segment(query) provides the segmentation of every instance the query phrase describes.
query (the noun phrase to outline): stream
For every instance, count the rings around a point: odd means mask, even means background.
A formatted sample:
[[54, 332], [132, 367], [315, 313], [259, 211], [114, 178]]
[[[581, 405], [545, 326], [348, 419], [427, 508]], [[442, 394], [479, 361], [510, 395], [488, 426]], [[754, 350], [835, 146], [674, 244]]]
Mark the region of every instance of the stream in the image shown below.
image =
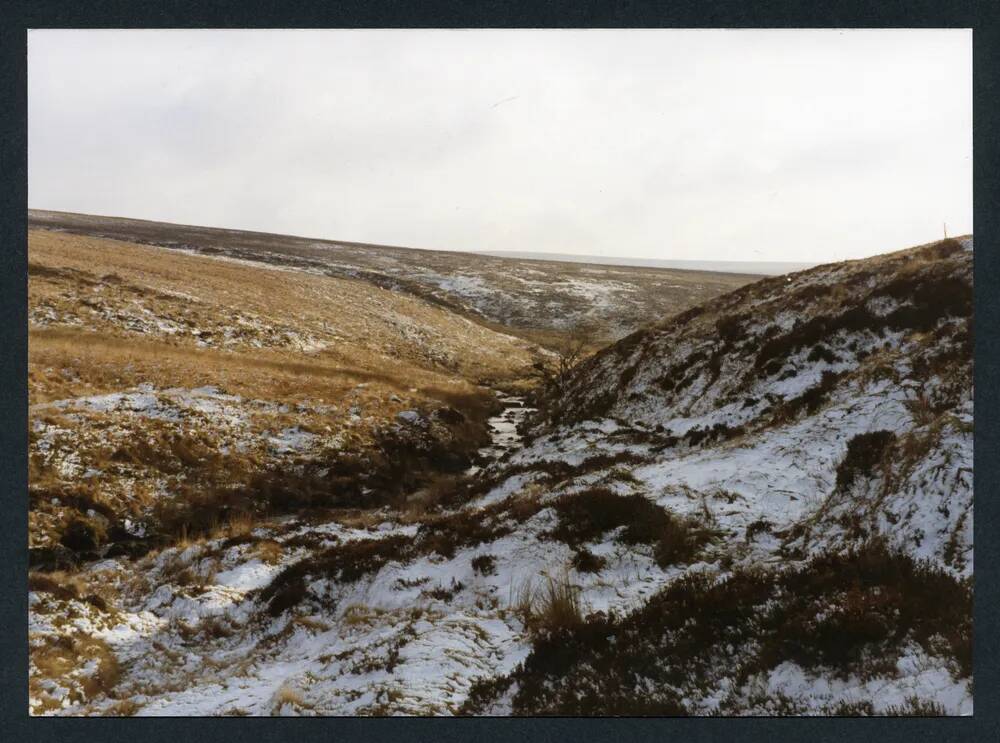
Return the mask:
[[479, 463], [473, 465], [466, 470], [466, 474], [474, 475], [509, 451], [518, 450], [522, 444], [522, 438], [518, 430], [519, 424], [531, 413], [537, 408], [525, 407], [524, 398], [516, 396], [499, 396], [499, 401], [504, 407], [502, 411], [488, 420], [491, 441], [489, 445], [478, 450]]

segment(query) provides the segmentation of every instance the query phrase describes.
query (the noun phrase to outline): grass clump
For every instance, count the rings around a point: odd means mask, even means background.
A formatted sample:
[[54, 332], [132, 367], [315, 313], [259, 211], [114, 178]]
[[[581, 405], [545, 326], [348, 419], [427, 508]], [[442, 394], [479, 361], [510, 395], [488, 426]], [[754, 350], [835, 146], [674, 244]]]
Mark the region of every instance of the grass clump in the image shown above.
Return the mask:
[[533, 633], [556, 633], [576, 629], [584, 624], [584, 611], [579, 587], [571, 581], [569, 573], [565, 571], [556, 577], [546, 575], [542, 585], [537, 587], [531, 578], [512, 588], [512, 598], [510, 607]]
[[72, 600], [79, 599], [85, 590], [84, 583], [79, 577], [71, 575], [63, 571], [53, 571], [48, 573], [36, 572], [30, 572], [28, 578], [28, 592], [47, 593], [60, 600]]

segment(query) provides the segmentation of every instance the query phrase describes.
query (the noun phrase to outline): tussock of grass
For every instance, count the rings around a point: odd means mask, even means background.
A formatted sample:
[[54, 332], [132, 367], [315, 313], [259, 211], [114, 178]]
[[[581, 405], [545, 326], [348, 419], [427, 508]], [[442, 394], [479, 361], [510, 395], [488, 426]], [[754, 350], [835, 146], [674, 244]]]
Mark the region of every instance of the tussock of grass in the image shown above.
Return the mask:
[[572, 582], [568, 572], [565, 571], [556, 577], [546, 575], [540, 585], [536, 585], [534, 579], [530, 577], [518, 583], [512, 584], [509, 607], [533, 633], [544, 632], [555, 632], [573, 629], [582, 625], [584, 621], [584, 612], [579, 587]]
[[272, 714], [278, 714], [283, 706], [289, 705], [297, 709], [307, 708], [307, 705], [301, 692], [289, 683], [286, 683], [281, 685], [272, 698]]
[[115, 702], [102, 710], [101, 715], [107, 717], [131, 717], [136, 715], [143, 705], [131, 699], [122, 699]]

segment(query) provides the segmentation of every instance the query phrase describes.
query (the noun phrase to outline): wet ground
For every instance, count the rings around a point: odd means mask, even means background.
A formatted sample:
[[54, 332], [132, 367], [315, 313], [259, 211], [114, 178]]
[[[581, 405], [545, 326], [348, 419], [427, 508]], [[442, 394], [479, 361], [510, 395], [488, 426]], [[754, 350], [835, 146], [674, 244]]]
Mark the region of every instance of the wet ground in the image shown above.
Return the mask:
[[509, 451], [519, 449], [522, 445], [522, 437], [518, 430], [521, 423], [526, 417], [537, 409], [525, 405], [524, 398], [516, 396], [501, 396], [498, 401], [505, 407], [498, 415], [490, 418], [488, 422], [491, 438], [490, 445], [479, 450], [480, 462], [467, 470], [467, 474], [474, 474]]

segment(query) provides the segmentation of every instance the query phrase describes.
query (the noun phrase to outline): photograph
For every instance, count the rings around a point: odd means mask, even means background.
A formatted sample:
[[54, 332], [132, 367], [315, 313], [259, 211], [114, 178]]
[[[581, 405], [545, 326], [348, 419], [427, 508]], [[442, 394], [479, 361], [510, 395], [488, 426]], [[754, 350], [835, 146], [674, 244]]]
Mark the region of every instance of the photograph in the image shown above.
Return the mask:
[[27, 35], [27, 432], [27, 599], [27, 716], [596, 717], [967, 717], [973, 715], [973, 31], [969, 28], [252, 28], [30, 28]]

